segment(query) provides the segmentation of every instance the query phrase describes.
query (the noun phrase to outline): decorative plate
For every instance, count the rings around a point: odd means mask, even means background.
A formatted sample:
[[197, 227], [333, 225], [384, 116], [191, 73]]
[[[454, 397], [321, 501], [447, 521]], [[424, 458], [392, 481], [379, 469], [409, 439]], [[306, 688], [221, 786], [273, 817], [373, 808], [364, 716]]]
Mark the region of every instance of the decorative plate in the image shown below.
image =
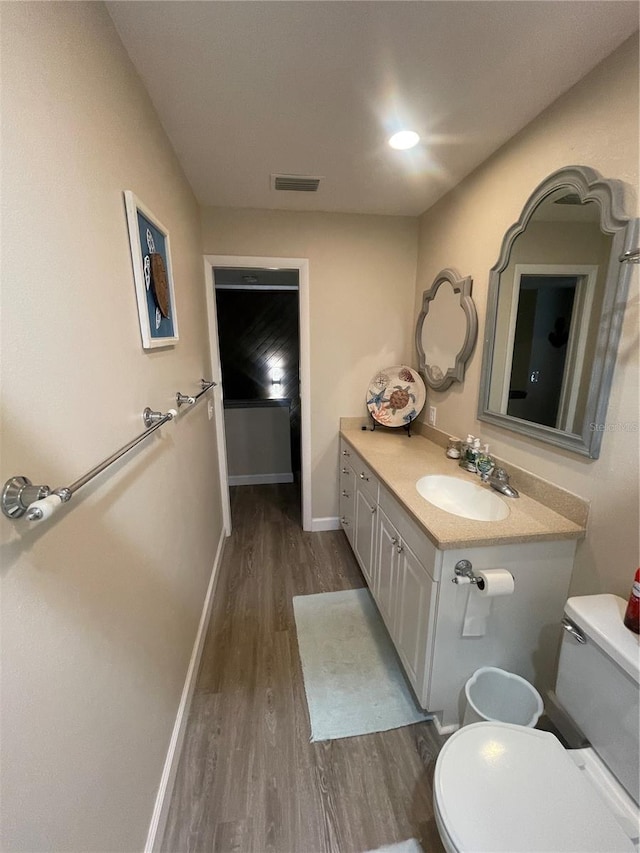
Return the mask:
[[406, 425], [416, 418], [424, 406], [426, 398], [426, 392], [425, 385], [416, 370], [404, 365], [385, 368], [377, 372], [369, 383], [366, 401], [370, 414], [379, 424], [389, 427], [398, 427]]

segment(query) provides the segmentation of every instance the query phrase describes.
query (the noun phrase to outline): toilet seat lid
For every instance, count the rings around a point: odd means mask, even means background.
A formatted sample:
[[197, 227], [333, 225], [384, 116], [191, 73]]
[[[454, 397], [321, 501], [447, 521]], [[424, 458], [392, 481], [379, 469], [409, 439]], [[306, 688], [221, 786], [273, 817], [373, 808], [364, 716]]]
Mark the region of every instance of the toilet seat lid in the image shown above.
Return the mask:
[[459, 852], [522, 853], [556, 851], [583, 853], [635, 853], [634, 845], [595, 791], [568, 756], [559, 741], [551, 734], [530, 728], [503, 723], [486, 722], [464, 727], [449, 738], [438, 756], [434, 779], [434, 796], [439, 814], [451, 841]]

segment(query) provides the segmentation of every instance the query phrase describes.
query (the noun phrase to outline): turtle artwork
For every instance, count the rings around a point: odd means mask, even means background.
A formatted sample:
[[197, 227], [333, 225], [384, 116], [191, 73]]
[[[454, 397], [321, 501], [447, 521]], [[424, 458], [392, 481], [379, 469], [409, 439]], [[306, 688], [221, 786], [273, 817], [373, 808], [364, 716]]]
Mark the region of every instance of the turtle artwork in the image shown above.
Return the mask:
[[404, 409], [411, 400], [415, 405], [415, 395], [410, 392], [410, 385], [403, 389], [400, 385], [396, 385], [390, 395], [388, 402], [388, 406], [392, 411], [395, 416], [397, 410]]
[[156, 252], [150, 253], [151, 281], [155, 301], [163, 317], [168, 318], [170, 315], [170, 301], [169, 288], [166, 269], [163, 257], [160, 253]]
[[419, 375], [409, 367], [403, 365], [395, 367], [385, 368], [377, 372], [370, 382], [366, 400], [366, 404], [373, 419], [378, 423], [384, 426], [395, 427], [408, 425], [419, 413], [423, 407], [426, 397], [425, 387]]

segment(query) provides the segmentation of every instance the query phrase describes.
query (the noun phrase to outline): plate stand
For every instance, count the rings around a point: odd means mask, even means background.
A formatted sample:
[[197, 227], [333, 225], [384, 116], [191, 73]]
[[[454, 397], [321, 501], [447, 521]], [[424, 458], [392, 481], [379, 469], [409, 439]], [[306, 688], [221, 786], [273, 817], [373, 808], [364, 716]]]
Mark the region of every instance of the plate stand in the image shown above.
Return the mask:
[[[407, 436], [411, 438], [411, 421], [410, 421], [404, 425], [403, 424], [403, 429], [407, 432]], [[372, 422], [371, 431], [375, 431], [377, 425], [379, 425], [371, 412], [369, 412], [370, 417]], [[363, 426], [362, 429], [366, 429]]]

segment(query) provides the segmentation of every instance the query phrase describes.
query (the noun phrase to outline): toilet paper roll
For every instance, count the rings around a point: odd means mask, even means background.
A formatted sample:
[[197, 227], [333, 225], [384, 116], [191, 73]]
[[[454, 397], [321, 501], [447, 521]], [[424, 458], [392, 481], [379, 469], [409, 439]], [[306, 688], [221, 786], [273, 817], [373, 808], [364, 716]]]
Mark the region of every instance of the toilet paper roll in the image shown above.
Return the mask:
[[480, 584], [475, 588], [470, 588], [464, 617], [462, 637], [481, 637], [486, 635], [488, 619], [492, 608], [493, 598], [512, 594], [515, 587], [513, 576], [506, 570], [500, 568], [475, 572], [483, 581], [483, 588], [480, 588]]
[[478, 591], [480, 596], [489, 598], [513, 594], [515, 587], [514, 578], [508, 570], [504, 569], [489, 569], [491, 570], [478, 571], [476, 575], [482, 579], [483, 585], [478, 584]]

